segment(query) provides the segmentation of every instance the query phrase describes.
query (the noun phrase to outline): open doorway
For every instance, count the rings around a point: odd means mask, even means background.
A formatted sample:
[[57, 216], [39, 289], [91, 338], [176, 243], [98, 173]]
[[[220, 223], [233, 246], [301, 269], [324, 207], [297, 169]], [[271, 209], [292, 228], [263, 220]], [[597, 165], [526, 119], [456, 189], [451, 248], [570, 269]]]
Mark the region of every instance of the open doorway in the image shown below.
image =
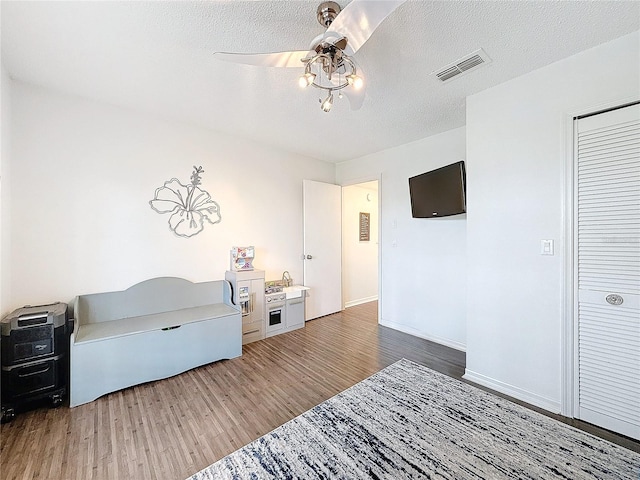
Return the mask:
[[378, 181], [377, 180], [342, 187], [342, 268], [343, 304], [345, 308], [372, 301], [378, 300], [378, 286], [379, 276], [378, 272], [379, 246], [378, 242], [379, 208]]

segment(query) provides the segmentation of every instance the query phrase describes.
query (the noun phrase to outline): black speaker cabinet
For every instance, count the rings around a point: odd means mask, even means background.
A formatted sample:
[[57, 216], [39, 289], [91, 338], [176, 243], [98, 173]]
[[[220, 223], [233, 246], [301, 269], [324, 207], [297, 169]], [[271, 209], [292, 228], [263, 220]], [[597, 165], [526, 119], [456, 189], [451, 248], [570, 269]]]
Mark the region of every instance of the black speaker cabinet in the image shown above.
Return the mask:
[[49, 398], [53, 407], [61, 406], [68, 389], [68, 359], [69, 329], [67, 319], [67, 305], [63, 303], [32, 307], [28, 306], [18, 309], [3, 319], [0, 325], [1, 334], [0, 339], [2, 418], [2, 423], [11, 420], [15, 415], [16, 410], [26, 409], [37, 400]]

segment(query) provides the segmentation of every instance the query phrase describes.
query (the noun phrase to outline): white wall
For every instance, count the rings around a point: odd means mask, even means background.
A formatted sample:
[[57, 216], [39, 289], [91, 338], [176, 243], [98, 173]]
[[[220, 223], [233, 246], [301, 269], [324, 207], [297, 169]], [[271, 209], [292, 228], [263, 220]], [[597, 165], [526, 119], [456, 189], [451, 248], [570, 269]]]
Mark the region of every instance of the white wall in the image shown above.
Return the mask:
[[465, 128], [460, 128], [340, 164], [336, 168], [336, 177], [339, 184], [349, 184], [364, 178], [380, 177], [381, 281], [381, 324], [464, 350], [466, 342], [466, 214], [436, 219], [413, 219], [411, 213], [408, 185], [409, 177], [461, 160], [465, 159]]
[[10, 180], [11, 124], [11, 81], [3, 65], [0, 63], [0, 319], [7, 311], [11, 292], [10, 287], [10, 247], [11, 243], [10, 232], [10, 207], [11, 203], [9, 178]]
[[[560, 411], [561, 385], [561, 340], [563, 297], [563, 268], [564, 176], [567, 143], [572, 132], [565, 128], [567, 116], [584, 108], [622, 99], [640, 98], [640, 38], [636, 32], [467, 98], [467, 158], [468, 192], [467, 249], [468, 281], [467, 350], [467, 370], [466, 377], [553, 411]], [[556, 256], [540, 256], [540, 239], [554, 239]]]
[[[351, 306], [378, 299], [378, 193], [377, 182], [368, 182], [343, 187], [342, 194], [343, 205], [342, 218], [343, 300], [345, 307]], [[360, 212], [370, 213], [370, 241], [360, 241]]]
[[[78, 294], [123, 289], [145, 279], [158, 276], [179, 276], [195, 281], [222, 279], [229, 266], [229, 250], [234, 245], [256, 245], [256, 266], [266, 270], [267, 278], [279, 278], [286, 269], [295, 278], [302, 278], [302, 178], [333, 183], [335, 165], [298, 155], [275, 150], [240, 139], [95, 102], [56, 93], [16, 82], [13, 86], [13, 125], [11, 166], [11, 303], [3, 306], [4, 313], [26, 303], [34, 304], [59, 300], [68, 301]], [[156, 189], [173, 176], [188, 184], [194, 165], [203, 166], [202, 186], [221, 207], [222, 222], [216, 225], [206, 225], [204, 231], [191, 238], [178, 238], [168, 227], [169, 214], [157, 214], [149, 205]]]

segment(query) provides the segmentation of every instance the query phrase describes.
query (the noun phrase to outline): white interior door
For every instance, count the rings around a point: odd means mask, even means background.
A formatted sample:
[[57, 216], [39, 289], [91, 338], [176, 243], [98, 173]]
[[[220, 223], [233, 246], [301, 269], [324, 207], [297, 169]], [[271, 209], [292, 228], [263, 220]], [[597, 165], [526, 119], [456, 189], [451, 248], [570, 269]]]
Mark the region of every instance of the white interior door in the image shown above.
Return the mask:
[[304, 285], [311, 288], [306, 300], [305, 313], [305, 319], [309, 320], [340, 311], [342, 307], [341, 264], [341, 186], [308, 180], [303, 180], [304, 268]]
[[640, 104], [576, 120], [577, 189], [576, 234], [577, 240], [577, 320], [576, 393], [578, 418], [640, 440]]

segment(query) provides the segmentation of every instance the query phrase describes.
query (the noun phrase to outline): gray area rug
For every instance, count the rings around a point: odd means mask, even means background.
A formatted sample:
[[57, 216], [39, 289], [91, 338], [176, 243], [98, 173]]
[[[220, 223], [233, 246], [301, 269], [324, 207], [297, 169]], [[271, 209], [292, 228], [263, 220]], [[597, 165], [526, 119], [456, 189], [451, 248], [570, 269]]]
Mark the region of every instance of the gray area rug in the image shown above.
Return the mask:
[[613, 444], [466, 384], [406, 360], [401, 360], [299, 416], [192, 476], [191, 480], [220, 479], [393, 479], [416, 478], [443, 479], [640, 479], [640, 454]]

